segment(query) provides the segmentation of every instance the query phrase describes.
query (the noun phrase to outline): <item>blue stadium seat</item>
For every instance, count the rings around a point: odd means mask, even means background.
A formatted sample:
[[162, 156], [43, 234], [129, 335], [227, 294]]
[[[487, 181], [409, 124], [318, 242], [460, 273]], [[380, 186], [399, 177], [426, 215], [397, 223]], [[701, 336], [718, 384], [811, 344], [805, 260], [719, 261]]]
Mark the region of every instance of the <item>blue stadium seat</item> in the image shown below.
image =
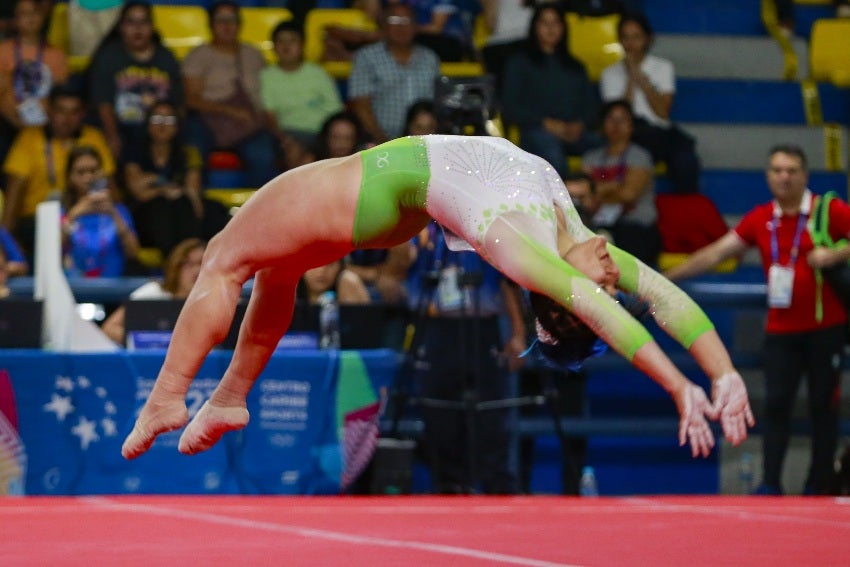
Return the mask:
[[721, 123], [807, 124], [799, 84], [779, 81], [755, 81], [704, 79], [678, 79], [676, 96], [672, 111], [672, 119], [677, 122]]
[[[656, 33], [674, 33], [736, 35], [762, 35], [766, 33], [762, 22], [759, 2], [751, 1], [741, 2], [725, 0], [692, 0], [686, 3], [679, 0], [643, 0], [643, 8]], [[683, 17], [683, 10], [687, 10], [687, 17]]]
[[[766, 202], [770, 199], [770, 194], [766, 184], [764, 171], [731, 171], [709, 170], [703, 172], [701, 179], [701, 192], [707, 196], [715, 203], [722, 214], [727, 215], [742, 215], [758, 204]], [[812, 171], [810, 175], [809, 187], [816, 193], [822, 194], [830, 190], [835, 190], [842, 194], [846, 194], [847, 180], [846, 174], [842, 172], [818, 172]]]

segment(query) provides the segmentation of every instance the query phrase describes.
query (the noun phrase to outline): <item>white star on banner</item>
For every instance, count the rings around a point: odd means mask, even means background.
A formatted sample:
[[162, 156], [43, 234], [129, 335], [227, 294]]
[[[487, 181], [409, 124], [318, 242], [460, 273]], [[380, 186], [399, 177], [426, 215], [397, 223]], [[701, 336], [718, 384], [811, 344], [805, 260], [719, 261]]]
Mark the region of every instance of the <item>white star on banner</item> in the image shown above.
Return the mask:
[[44, 411], [56, 413], [55, 414], [58, 421], [64, 421], [67, 415], [73, 412], [75, 408], [71, 402], [71, 398], [53, 393], [51, 396], [51, 401], [43, 406]]
[[87, 450], [91, 442], [98, 441], [100, 438], [95, 430], [96, 426], [96, 422], [88, 420], [85, 416], [80, 416], [77, 426], [72, 427], [71, 432], [80, 439], [80, 445], [83, 450]]
[[74, 389], [74, 383], [70, 377], [66, 376], [57, 376], [55, 382], [55, 388], [58, 390], [63, 390], [66, 392], [72, 392]]
[[78, 376], [77, 379], [77, 384], [80, 388], [85, 389], [91, 386], [91, 381], [85, 376]]
[[117, 433], [117, 426], [115, 421], [108, 417], [101, 420], [100, 424], [105, 436], [108, 437], [114, 437]]

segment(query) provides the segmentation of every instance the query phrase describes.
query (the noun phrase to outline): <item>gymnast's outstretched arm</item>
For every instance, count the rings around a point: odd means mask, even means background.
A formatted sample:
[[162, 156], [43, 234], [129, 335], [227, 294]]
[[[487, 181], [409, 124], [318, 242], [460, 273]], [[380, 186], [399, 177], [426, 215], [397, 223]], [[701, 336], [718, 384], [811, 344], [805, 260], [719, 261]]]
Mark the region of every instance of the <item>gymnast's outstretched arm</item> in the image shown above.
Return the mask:
[[692, 298], [669, 280], [633, 256], [609, 243], [608, 248], [612, 257], [620, 270], [619, 288], [635, 294], [650, 302], [650, 312], [660, 326], [690, 352], [712, 383], [712, 398], [716, 409], [720, 414], [721, 423], [727, 438], [736, 445], [746, 438], [746, 425], [754, 426], [754, 419], [743, 380], [735, 368], [727, 351], [708, 317]]
[[679, 441], [681, 445], [689, 441], [693, 455], [707, 455], [714, 444], [714, 438], [706, 418], [717, 419], [717, 414], [702, 389], [686, 378], [663, 352], [644, 327], [625, 310], [594, 281], [559, 256], [555, 250], [553, 234], [547, 234], [548, 229], [527, 214], [507, 212], [495, 219], [487, 230], [480, 252], [497, 268], [523, 287], [550, 297], [574, 313], [614, 349], [653, 379], [672, 396], [680, 413]]

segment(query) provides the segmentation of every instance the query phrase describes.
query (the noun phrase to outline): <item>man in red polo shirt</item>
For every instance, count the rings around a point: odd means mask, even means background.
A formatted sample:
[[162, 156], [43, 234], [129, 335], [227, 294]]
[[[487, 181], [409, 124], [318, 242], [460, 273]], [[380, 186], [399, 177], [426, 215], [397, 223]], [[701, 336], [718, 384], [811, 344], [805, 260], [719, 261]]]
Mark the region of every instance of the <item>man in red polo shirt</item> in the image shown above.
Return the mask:
[[[817, 283], [816, 270], [850, 259], [850, 246], [840, 249], [813, 246], [810, 230], [810, 215], [817, 197], [807, 188], [808, 173], [806, 156], [800, 147], [780, 144], [770, 150], [766, 178], [774, 200], [757, 206], [747, 213], [735, 228], [719, 239], [694, 253], [686, 262], [668, 271], [665, 275], [672, 280], [695, 276], [711, 269], [725, 259], [743, 253], [746, 248], [756, 246], [759, 250], [768, 284], [768, 313], [764, 351], [764, 369], [766, 385], [766, 404], [761, 422], [764, 428], [764, 462], [762, 483], [755, 492], [759, 494], [782, 494], [781, 472], [790, 436], [792, 409], [802, 376], [807, 376], [809, 410], [812, 423], [812, 460], [803, 493], [808, 494], [823, 494], [827, 488], [838, 438], [840, 365], [847, 324], [847, 314], [838, 297], [828, 285]], [[829, 209], [829, 231], [835, 241], [850, 236], [850, 206], [839, 200], [832, 200]]]

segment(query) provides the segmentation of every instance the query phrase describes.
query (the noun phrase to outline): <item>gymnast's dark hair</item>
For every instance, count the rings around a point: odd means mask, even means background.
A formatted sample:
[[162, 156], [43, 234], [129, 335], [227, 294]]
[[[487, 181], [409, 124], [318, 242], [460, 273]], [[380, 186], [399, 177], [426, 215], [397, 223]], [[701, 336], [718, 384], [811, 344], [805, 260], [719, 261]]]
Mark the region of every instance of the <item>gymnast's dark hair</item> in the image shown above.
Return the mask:
[[540, 352], [553, 363], [562, 364], [576, 364], [597, 353], [599, 348], [598, 344], [600, 339], [596, 333], [575, 315], [556, 302], [544, 295], [530, 291], [529, 296], [532, 310], [541, 327], [555, 340], [558, 344], [549, 344], [542, 339], [539, 343]]
[[[526, 354], [536, 350], [543, 358], [546, 364], [552, 367], [577, 371], [581, 368], [582, 363], [588, 358], [602, 354], [607, 350], [607, 346], [593, 330], [573, 313], [548, 297], [534, 292], [529, 292], [530, 303], [538, 324], [543, 332], [538, 331], [538, 338]], [[615, 297], [616, 301], [634, 317], [639, 320], [649, 314], [650, 304], [636, 295], [618, 291]]]

